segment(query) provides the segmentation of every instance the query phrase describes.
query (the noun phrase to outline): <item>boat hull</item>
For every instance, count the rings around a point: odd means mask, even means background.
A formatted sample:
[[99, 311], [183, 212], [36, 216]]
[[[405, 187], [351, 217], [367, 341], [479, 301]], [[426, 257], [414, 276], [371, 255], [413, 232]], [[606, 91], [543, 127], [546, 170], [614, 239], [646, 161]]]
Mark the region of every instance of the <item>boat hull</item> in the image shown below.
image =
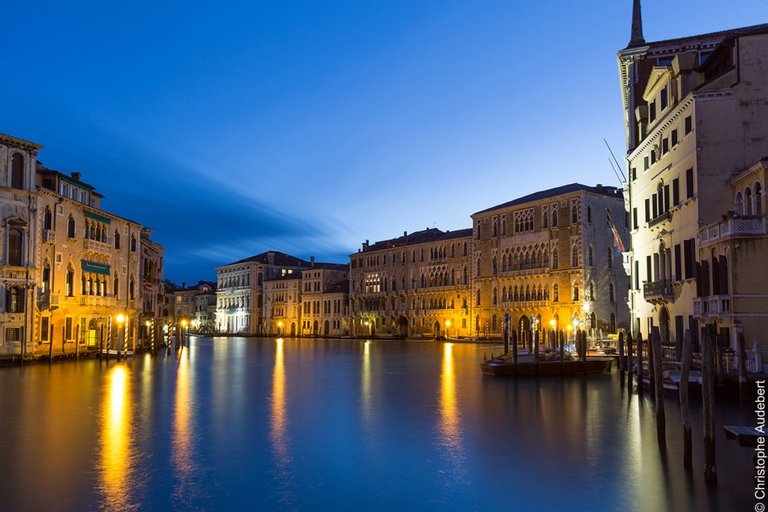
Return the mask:
[[[495, 376], [515, 376], [523, 377], [527, 376], [574, 375], [583, 374], [585, 370], [585, 362], [577, 360], [540, 362], [541, 363], [528, 362], [515, 364], [510, 361], [491, 360], [480, 364], [484, 374]], [[586, 374], [610, 373], [613, 359], [608, 357], [587, 358], [586, 365]]]

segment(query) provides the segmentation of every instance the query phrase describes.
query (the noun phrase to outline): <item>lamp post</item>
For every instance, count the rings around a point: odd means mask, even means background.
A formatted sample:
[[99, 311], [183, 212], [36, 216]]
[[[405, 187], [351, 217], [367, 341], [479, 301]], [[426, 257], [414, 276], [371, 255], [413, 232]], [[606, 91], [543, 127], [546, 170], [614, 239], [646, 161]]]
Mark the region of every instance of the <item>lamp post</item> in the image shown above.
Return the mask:
[[125, 316], [120, 312], [116, 317], [116, 321], [118, 325], [117, 344], [117, 349], [118, 361], [121, 357], [122, 345], [124, 342], [124, 335], [122, 341], [120, 336], [123, 335], [123, 331], [122, 326], [125, 320]]
[[[187, 330], [188, 322], [185, 318], [182, 321], [182, 327], [180, 339], [181, 339], [181, 346], [182, 348], [185, 344], [185, 331], [187, 331], [186, 334], [187, 338], [188, 338], [188, 330]], [[188, 343], [188, 339], [187, 340], [187, 345]]]

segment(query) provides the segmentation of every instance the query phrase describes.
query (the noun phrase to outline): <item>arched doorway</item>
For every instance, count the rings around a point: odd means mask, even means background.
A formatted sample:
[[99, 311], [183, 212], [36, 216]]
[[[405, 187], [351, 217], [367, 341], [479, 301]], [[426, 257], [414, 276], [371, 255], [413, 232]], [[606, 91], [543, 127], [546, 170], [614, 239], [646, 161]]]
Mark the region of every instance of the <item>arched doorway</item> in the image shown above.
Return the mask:
[[317, 320], [316, 319], [313, 323], [312, 334], [316, 336], [318, 335], [318, 333], [319, 325]]
[[296, 325], [295, 323], [291, 323], [291, 327], [290, 334], [291, 332], [291, 337], [295, 337], [296, 333]]
[[662, 342], [665, 343], [669, 341], [669, 328], [670, 318], [669, 313], [665, 305], [660, 309], [659, 316], [659, 327], [661, 339]]
[[97, 345], [98, 337], [98, 321], [94, 318], [90, 320], [88, 325], [87, 338], [87, 345], [90, 347], [94, 347]]
[[435, 338], [438, 339], [439, 338], [441, 333], [440, 332], [441, 327], [439, 322], [437, 321], [435, 321], [433, 325], [434, 335], [435, 333]]
[[531, 333], [531, 321], [526, 315], [522, 315], [519, 320], [518, 324], [519, 338], [523, 345], [530, 341]]
[[323, 331], [324, 336], [329, 336], [330, 334], [330, 325], [329, 320], [325, 320], [324, 325], [324, 333]]
[[401, 315], [398, 320], [399, 334], [400, 338], [406, 338], [408, 334], [408, 327], [409, 323], [407, 317]]

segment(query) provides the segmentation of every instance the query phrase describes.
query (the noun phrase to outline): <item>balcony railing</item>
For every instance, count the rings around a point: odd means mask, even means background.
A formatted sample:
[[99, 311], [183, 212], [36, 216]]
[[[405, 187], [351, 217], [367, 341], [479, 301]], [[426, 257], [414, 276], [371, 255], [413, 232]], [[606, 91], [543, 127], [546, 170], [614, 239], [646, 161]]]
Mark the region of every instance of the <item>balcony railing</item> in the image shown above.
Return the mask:
[[670, 211], [665, 211], [655, 217], [648, 222], [648, 227], [653, 227], [665, 221], [670, 220], [672, 215]]
[[40, 292], [38, 296], [38, 309], [42, 310], [53, 309], [58, 308], [59, 304], [59, 294], [53, 294], [49, 291], [45, 292]]
[[87, 239], [83, 239], [83, 250], [88, 251], [95, 252], [103, 254], [111, 254], [112, 248], [110, 244], [95, 240]]
[[656, 303], [664, 303], [672, 301], [674, 298], [674, 291], [672, 283], [670, 280], [658, 280], [660, 281], [649, 282], [645, 282], [643, 290], [644, 294], [644, 298], [647, 302]]
[[762, 236], [766, 236], [766, 217], [740, 218], [733, 217], [711, 224], [700, 229], [699, 234], [700, 242], [702, 246], [718, 242], [723, 239]]
[[732, 297], [729, 295], [713, 295], [715, 296], [699, 297], [693, 298], [693, 304], [694, 316], [701, 317], [715, 317], [722, 318], [731, 316], [731, 305]]
[[43, 232], [43, 243], [51, 243], [55, 242], [55, 231], [54, 231], [50, 229], [44, 229]]
[[112, 296], [97, 296], [85, 295], [80, 297], [80, 305], [85, 306], [108, 307], [115, 307], [115, 298]]

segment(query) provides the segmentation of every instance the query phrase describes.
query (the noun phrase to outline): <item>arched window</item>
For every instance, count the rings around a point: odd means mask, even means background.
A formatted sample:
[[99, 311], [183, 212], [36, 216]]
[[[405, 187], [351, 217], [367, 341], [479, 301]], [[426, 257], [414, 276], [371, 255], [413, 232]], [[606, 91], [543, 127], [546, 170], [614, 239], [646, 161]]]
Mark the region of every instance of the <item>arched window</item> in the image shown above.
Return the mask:
[[135, 298], [135, 285], [133, 277], [131, 277], [129, 283], [129, 296], [130, 300], [134, 300]]
[[578, 253], [576, 245], [575, 244], [572, 248], [572, 267], [578, 267]]
[[573, 301], [578, 301], [579, 299], [579, 289], [578, 285], [574, 284], [573, 287]]
[[590, 245], [588, 248], [588, 265], [590, 266], [594, 266], [594, 262], [593, 247]]
[[551, 217], [552, 215], [552, 221], [551, 223], [552, 227], [557, 227], [558, 223], [558, 220], [557, 209], [554, 205], [552, 211]]
[[745, 215], [752, 215], [754, 210], [753, 211], [752, 196], [752, 192], [750, 187], [747, 187], [744, 193], [744, 197]]
[[615, 288], [613, 283], [609, 283], [609, 299], [611, 303], [614, 303], [615, 301]]
[[116, 230], [114, 234], [114, 245], [115, 249], [120, 249], [121, 247], [120, 235], [118, 231]]
[[131, 235], [130, 248], [131, 252], [136, 252], [137, 248], [137, 240], [135, 235], [133, 234]]
[[49, 230], [52, 229], [52, 214], [50, 208], [46, 206], [43, 219], [43, 229]]
[[514, 292], [513, 299], [515, 302], [519, 301], [519, 297], [518, 288], [516, 284], [514, 287]]
[[501, 297], [502, 303], [507, 302], [507, 289], [505, 285], [502, 289], [502, 295]]
[[743, 203], [743, 197], [741, 192], [737, 192], [734, 202], [734, 212], [739, 215], [743, 215], [744, 214]]
[[552, 252], [552, 269], [558, 269], [559, 263], [558, 249], [555, 247]]
[[575, 225], [578, 221], [578, 210], [576, 205], [574, 204], [571, 209], [571, 223]]
[[498, 301], [497, 293], [497, 289], [493, 287], [492, 300], [493, 305], [496, 305]]
[[762, 194], [762, 188], [760, 182], [756, 182], [754, 185], [755, 205], [755, 215], [763, 215], [762, 198], [761, 200]]
[[594, 284], [591, 280], [589, 283], [589, 287], [588, 300], [592, 301], [595, 300], [594, 289]]
[[6, 311], [10, 313], [19, 313], [24, 312], [24, 293], [22, 287], [10, 286], [6, 290]]
[[23, 233], [21, 229], [13, 228], [8, 231], [8, 264], [14, 266], [22, 266], [23, 252]]
[[559, 300], [559, 287], [556, 283], [554, 286], [553, 284], [553, 302], [558, 302]]
[[70, 265], [67, 270], [66, 279], [66, 296], [70, 297], [74, 296], [74, 271]]
[[67, 234], [68, 238], [75, 238], [76, 234], [75, 235], [76, 226], [74, 217], [71, 214], [68, 219], [67, 230]]
[[117, 275], [117, 273], [115, 273], [113, 281], [113, 296], [118, 298], [119, 294], [119, 279]]
[[44, 294], [50, 292], [50, 278], [51, 274], [50, 265], [48, 261], [46, 260], [43, 270], [42, 275], [42, 282], [41, 289]]
[[498, 328], [497, 325], [498, 323], [497, 316], [495, 313], [492, 317], [492, 332], [496, 332]]
[[15, 153], [12, 158], [11, 165], [11, 187], [17, 189], [24, 189], [24, 157], [19, 153]]
[[590, 223], [592, 222], [592, 209], [590, 204], [588, 207], [587, 205], [587, 222]]
[[492, 272], [494, 275], [497, 274], [497, 259], [495, 255], [492, 259]]
[[480, 290], [477, 290], [476, 297], [476, 305], [479, 306], [480, 306], [481, 302], [481, 297]]

